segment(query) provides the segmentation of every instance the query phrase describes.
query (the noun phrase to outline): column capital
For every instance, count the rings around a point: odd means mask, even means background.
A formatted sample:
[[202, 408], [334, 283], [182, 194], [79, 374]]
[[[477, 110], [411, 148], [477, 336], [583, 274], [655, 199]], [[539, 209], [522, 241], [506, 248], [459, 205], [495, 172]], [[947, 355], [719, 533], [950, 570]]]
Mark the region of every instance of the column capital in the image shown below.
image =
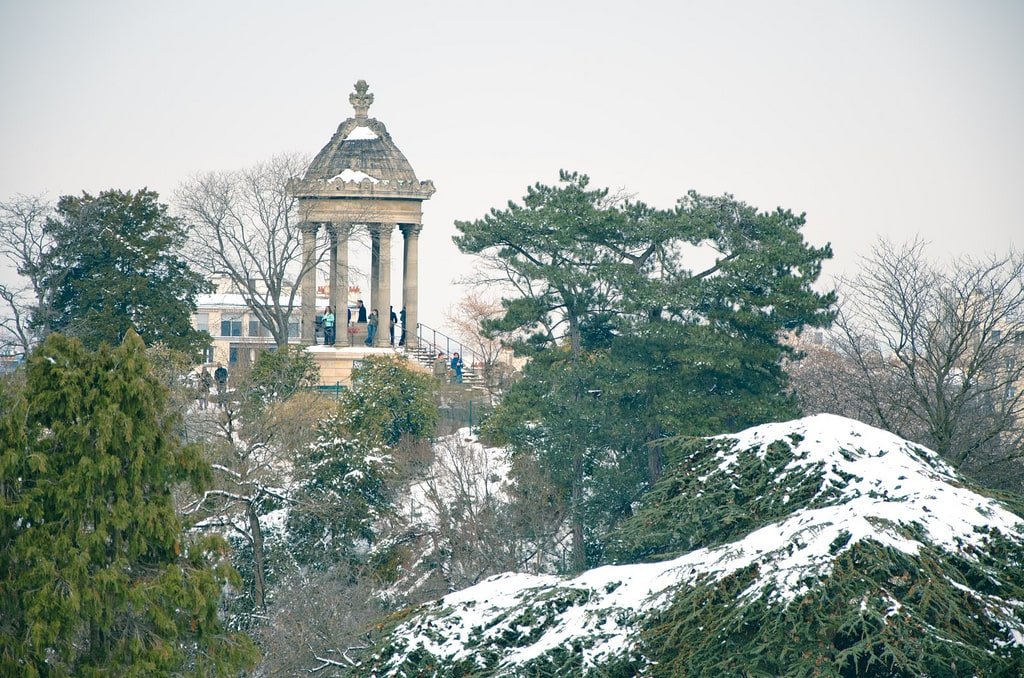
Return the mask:
[[346, 238], [352, 234], [353, 230], [353, 225], [351, 222], [343, 221], [336, 221], [325, 223], [326, 228], [331, 237], [335, 239], [341, 237]]
[[319, 222], [312, 222], [306, 221], [301, 223], [299, 227], [302, 234], [305, 235], [315, 235], [319, 228]]
[[378, 236], [382, 234], [386, 235], [390, 235], [395, 228], [395, 223], [382, 223], [379, 222], [375, 223], [370, 223], [366, 225], [371, 235], [376, 235]]
[[399, 227], [401, 231], [406, 238], [413, 238], [418, 237], [422, 230], [422, 225], [409, 223], [410, 224], [400, 224]]

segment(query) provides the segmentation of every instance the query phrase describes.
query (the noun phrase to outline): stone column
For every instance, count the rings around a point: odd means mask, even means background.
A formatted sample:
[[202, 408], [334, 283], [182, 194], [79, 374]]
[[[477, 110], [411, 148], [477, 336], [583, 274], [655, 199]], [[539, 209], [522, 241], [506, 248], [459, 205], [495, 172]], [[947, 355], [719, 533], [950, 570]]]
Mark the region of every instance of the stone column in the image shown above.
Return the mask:
[[336, 309], [337, 305], [338, 261], [338, 239], [334, 224], [332, 223], [328, 225], [329, 243], [328, 295], [328, 304], [332, 309]]
[[414, 349], [418, 346], [417, 334], [418, 312], [418, 237], [423, 226], [416, 224], [404, 224], [400, 227], [404, 237], [403, 278], [403, 305], [405, 309], [405, 324], [402, 329], [405, 333], [405, 347], [407, 351]]
[[383, 347], [390, 346], [389, 324], [390, 320], [391, 282], [391, 235], [395, 224], [376, 224], [371, 227], [371, 236], [377, 247], [377, 279], [372, 294], [373, 303], [370, 309], [378, 308], [378, 326], [376, 339], [373, 345]]
[[300, 280], [301, 306], [301, 340], [303, 344], [313, 345], [315, 338], [316, 290], [316, 240], [317, 224], [306, 222], [301, 227], [303, 256]]
[[[341, 223], [334, 226], [338, 239], [338, 264], [335, 269], [338, 273], [338, 296], [334, 304], [334, 313], [338, 320], [335, 326], [339, 326], [348, 319], [348, 236], [352, 231], [352, 223]], [[338, 315], [338, 306], [341, 306], [341, 315]]]
[[372, 311], [377, 306], [378, 292], [380, 284], [380, 245], [379, 228], [377, 224], [369, 224], [368, 229], [370, 235], [371, 243], [370, 293], [368, 301], [367, 314], [368, 318]]
[[[333, 253], [332, 269], [335, 273], [335, 277], [332, 281], [332, 287], [331, 304], [336, 317], [336, 327], [345, 327], [342, 323], [346, 322], [349, 297], [349, 284], [348, 241], [350, 230], [350, 224], [342, 222], [333, 224], [335, 239]], [[334, 286], [336, 282], [337, 292]]]

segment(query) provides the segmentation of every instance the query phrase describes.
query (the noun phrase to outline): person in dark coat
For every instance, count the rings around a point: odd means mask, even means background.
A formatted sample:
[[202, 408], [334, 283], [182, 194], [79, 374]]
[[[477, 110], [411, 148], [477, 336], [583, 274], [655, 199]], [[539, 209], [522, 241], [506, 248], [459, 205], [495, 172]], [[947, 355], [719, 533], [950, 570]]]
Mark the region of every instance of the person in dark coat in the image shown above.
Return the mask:
[[453, 383], [459, 384], [463, 383], [463, 371], [464, 363], [459, 353], [455, 352], [451, 360], [450, 365], [453, 372]]
[[225, 392], [228, 378], [228, 371], [222, 364], [218, 363], [213, 375], [217, 386], [217, 391], [220, 396]]
[[367, 323], [367, 312], [362, 300], [361, 299], [357, 301], [357, 312], [358, 310], [357, 321], [359, 323]]

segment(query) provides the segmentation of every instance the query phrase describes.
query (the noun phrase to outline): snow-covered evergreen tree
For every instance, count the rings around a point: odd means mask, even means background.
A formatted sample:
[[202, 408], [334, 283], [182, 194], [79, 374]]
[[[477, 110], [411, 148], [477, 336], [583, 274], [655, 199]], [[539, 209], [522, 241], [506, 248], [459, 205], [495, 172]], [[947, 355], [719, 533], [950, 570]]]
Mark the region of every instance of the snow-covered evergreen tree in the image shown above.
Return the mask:
[[523, 574], [503, 574], [416, 610], [395, 626], [379, 646], [375, 660], [358, 668], [359, 675], [393, 676], [506, 675], [581, 676], [1019, 676], [1024, 664], [1024, 519], [1009, 504], [974, 492], [933, 452], [866, 425], [834, 415], [819, 415], [795, 421], [759, 426], [737, 434], [676, 443], [668, 449], [668, 471], [618, 533], [615, 548], [619, 564], [592, 569], [573, 579]]

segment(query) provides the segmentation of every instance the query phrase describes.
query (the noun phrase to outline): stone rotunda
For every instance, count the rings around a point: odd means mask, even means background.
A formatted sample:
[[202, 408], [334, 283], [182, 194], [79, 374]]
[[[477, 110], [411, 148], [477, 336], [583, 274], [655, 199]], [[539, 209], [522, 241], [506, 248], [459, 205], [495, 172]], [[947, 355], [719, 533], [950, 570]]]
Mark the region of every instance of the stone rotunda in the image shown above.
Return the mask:
[[[302, 317], [301, 330], [303, 343], [314, 344], [315, 318], [316, 274], [311, 262], [317, 260], [316, 245], [318, 231], [325, 228], [329, 243], [328, 299], [332, 309], [347, 305], [349, 284], [348, 269], [349, 238], [360, 229], [366, 229], [370, 235], [371, 255], [369, 310], [378, 309], [380, 322], [374, 346], [389, 346], [389, 306], [406, 310], [406, 346], [413, 349], [417, 345], [418, 295], [418, 239], [422, 226], [422, 205], [435, 191], [432, 181], [419, 181], [407, 159], [394, 143], [384, 124], [367, 115], [374, 98], [365, 81], [359, 79], [349, 100], [354, 108], [354, 116], [343, 121], [329, 142], [312, 161], [303, 178], [289, 183], [289, 191], [298, 199], [302, 225], [305, 274], [301, 280]], [[401, 303], [392, 303], [392, 236], [397, 227], [404, 238]], [[338, 313], [339, 343], [346, 340], [343, 333], [345, 315]], [[365, 324], [359, 333], [365, 335]]]

